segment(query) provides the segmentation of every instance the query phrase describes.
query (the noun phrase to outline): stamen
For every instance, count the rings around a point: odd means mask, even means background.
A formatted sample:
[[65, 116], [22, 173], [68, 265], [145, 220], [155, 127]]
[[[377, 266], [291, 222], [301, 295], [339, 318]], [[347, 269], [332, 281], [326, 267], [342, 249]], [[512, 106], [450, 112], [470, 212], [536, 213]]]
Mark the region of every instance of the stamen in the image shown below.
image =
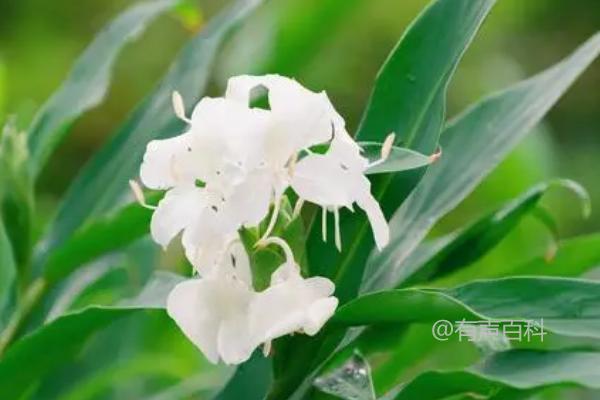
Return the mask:
[[335, 244], [337, 249], [341, 252], [342, 250], [341, 235], [340, 230], [339, 211], [339, 207], [338, 209], [337, 207], [333, 209], [334, 216], [335, 234]]
[[304, 203], [304, 199], [300, 198], [299, 198], [295, 204], [294, 211], [293, 209], [292, 219], [296, 219], [300, 214]]
[[188, 123], [191, 123], [191, 120], [185, 116], [185, 108], [184, 103], [182, 97], [179, 92], [175, 91], [172, 94], [172, 105], [175, 113], [178, 118]]
[[152, 210], [154, 210], [158, 207], [150, 205], [146, 203], [143, 191], [139, 184], [134, 180], [129, 180], [129, 185], [133, 193], [136, 200], [139, 204], [145, 208]]
[[381, 164], [386, 161], [390, 154], [395, 140], [395, 133], [390, 133], [386, 138], [383, 143], [381, 147], [380, 155], [380, 159], [377, 160], [368, 164], [367, 169], [372, 168], [376, 166]]
[[280, 210], [281, 196], [277, 195], [275, 199], [273, 211], [267, 228], [265, 232], [259, 240], [259, 242], [264, 240], [269, 237], [269, 236], [273, 230], [276, 224], [278, 216]]
[[295, 264], [293, 253], [288, 243], [279, 237], [271, 236], [271, 237], [264, 239], [258, 241], [255, 246], [258, 247], [265, 247], [270, 244], [274, 244], [279, 246], [283, 251], [285, 255], [286, 261], [287, 262]]
[[327, 211], [326, 207], [322, 207], [322, 239], [325, 243], [327, 240]]
[[430, 161], [430, 163], [434, 163], [435, 162], [440, 158], [441, 158], [442, 154], [442, 149], [440, 146], [437, 151], [429, 157]]
[[269, 340], [265, 342], [263, 346], [263, 354], [266, 358], [271, 352], [272, 344], [272, 342], [273, 341]]
[[395, 139], [395, 133], [390, 133], [385, 139], [381, 149], [381, 158], [382, 160], [386, 160], [388, 158], [393, 146]]

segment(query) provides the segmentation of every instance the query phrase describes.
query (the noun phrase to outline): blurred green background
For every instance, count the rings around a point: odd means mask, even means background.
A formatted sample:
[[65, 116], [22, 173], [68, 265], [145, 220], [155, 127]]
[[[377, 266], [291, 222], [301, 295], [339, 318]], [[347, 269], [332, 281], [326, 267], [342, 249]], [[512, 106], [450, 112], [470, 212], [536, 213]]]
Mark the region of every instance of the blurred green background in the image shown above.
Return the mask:
[[[211, 95], [220, 95], [227, 78], [233, 74], [275, 72], [295, 77], [313, 90], [326, 90], [352, 130], [356, 127], [378, 69], [408, 24], [426, 4], [427, 0], [270, 0], [231, 39], [219, 58], [211, 89]], [[557, 220], [560, 237], [564, 238], [600, 230], [600, 67], [597, 62], [582, 77], [550, 113], [543, 124], [456, 210], [443, 220], [431, 235], [440, 235], [461, 226], [515, 196], [536, 182], [555, 177], [570, 178], [580, 182], [589, 190], [593, 204], [592, 218], [583, 220], [576, 196], [557, 189], [548, 195], [543, 204]], [[600, 0], [500, 0], [463, 60], [449, 91], [448, 117], [452, 117], [481, 97], [535, 73], [557, 62], [600, 28]], [[100, 29], [121, 10], [134, 2], [123, 0], [85, 1], [0, 0], [0, 121], [10, 114], [17, 115], [19, 126], [25, 129], [36, 110], [61, 83], [73, 62]], [[115, 129], [162, 75], [183, 43], [228, 2], [188, 0], [182, 7], [154, 23], [140, 39], [127, 47], [117, 64], [108, 96], [101, 106], [86, 114], [75, 123], [72, 133], [44, 170], [38, 188], [41, 211], [40, 226], [50, 217], [61, 195], [80, 168]], [[162, 349], [150, 332], [141, 340], [140, 347], [150, 342], [155, 354], [144, 359], [132, 360], [126, 350], [115, 355], [103, 353], [102, 346], [90, 347], [94, 363], [110, 365], [115, 357], [124, 362], [107, 371], [103, 379], [124, 390], [118, 398], [136, 398], [130, 392], [135, 389], [129, 377], [137, 373], [143, 374], [150, 363], [161, 363], [175, 378], [204, 365], [193, 348], [164, 320], [144, 322], [171, 328], [163, 335], [168, 336], [169, 350]], [[498, 273], [504, 267], [517, 265], [552, 244], [551, 234], [539, 221], [529, 218], [491, 253], [464, 271], [469, 277]], [[127, 321], [112, 329], [122, 343], [121, 332], [127, 331], [126, 340], [132, 340], [141, 328], [134, 322]], [[142, 263], [155, 246], [140, 243], [130, 254]], [[55, 372], [57, 381], [71, 382], [76, 378], [72, 370]], [[217, 368], [216, 378], [204, 372], [206, 379], [212, 382], [224, 378]], [[193, 356], [188, 365], [180, 356], [183, 352]], [[83, 375], [86, 369], [82, 362], [77, 371]], [[53, 388], [48, 388], [47, 396], [53, 398]]]

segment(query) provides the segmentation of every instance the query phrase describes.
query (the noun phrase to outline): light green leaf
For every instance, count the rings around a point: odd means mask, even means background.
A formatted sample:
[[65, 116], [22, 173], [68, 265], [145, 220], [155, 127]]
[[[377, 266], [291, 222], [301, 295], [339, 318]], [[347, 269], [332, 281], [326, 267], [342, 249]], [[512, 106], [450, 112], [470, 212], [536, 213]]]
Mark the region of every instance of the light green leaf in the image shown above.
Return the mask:
[[102, 255], [125, 247], [148, 233], [152, 212], [136, 203], [132, 203], [119, 210], [113, 215], [95, 220], [73, 234], [61, 245], [51, 251], [47, 260], [44, 271], [44, 276], [48, 282], [56, 282], [73, 272], [76, 268], [89, 262]]
[[66, 314], [41, 327], [12, 345], [0, 361], [0, 393], [7, 398], [17, 398], [24, 393], [40, 378], [73, 360], [86, 341], [91, 335], [119, 319], [137, 312], [165, 309], [166, 303], [166, 294], [184, 278], [171, 274], [158, 272], [138, 298], [110, 307], [91, 306], [80, 311]]
[[16, 274], [16, 267], [13, 256], [12, 246], [4, 228], [4, 223], [0, 218], [0, 326], [3, 327], [4, 323], [3, 313], [8, 303], [13, 286], [15, 282]]
[[[439, 155], [436, 154], [428, 156], [407, 148], [392, 146], [388, 157], [382, 162], [368, 168], [365, 173], [369, 175], [371, 174], [392, 173], [421, 168], [430, 164], [437, 160]], [[372, 163], [377, 162], [381, 157], [382, 144], [370, 142], [358, 142], [363, 150], [363, 155]]]
[[435, 322], [441, 320], [446, 320], [452, 323], [464, 319], [474, 321], [483, 319], [502, 320], [533, 320], [538, 323], [543, 320], [543, 329], [565, 336], [578, 337], [600, 338], [600, 282], [572, 279], [540, 277], [516, 277], [502, 279], [477, 281], [451, 289], [401, 289], [379, 292], [360, 297], [339, 308], [333, 320], [346, 325], [363, 325], [381, 323]]
[[53, 151], [66, 134], [71, 123], [80, 115], [100, 103], [106, 94], [110, 81], [112, 68], [121, 49], [128, 43], [141, 35], [148, 24], [159, 15], [173, 6], [176, 2], [172, 0], [158, 0], [138, 4], [125, 11], [100, 32], [76, 62], [71, 72], [63, 84], [42, 107], [35, 117], [29, 130], [29, 145], [31, 156], [30, 168], [33, 175], [37, 175]]
[[178, 90], [191, 108], [199, 99], [206, 88], [213, 63], [217, 53], [228, 33], [261, 2], [257, 0], [247, 1], [241, 0], [216, 17], [194, 38], [186, 45], [154, 92], [138, 106], [113, 137], [84, 168], [68, 190], [51, 229], [49, 248], [55, 247], [91, 218], [96, 217], [113, 208], [129, 190], [127, 181], [136, 176], [147, 144], [152, 139], [170, 137], [182, 132], [183, 125], [174, 115], [171, 105], [171, 95], [173, 91]]
[[599, 233], [577, 237], [559, 242], [558, 249], [555, 255], [550, 259], [545, 255], [541, 255], [515, 268], [510, 272], [516, 275], [538, 275], [561, 276], [578, 276], [596, 267], [600, 267], [600, 234]]
[[495, 396], [499, 399], [511, 394], [531, 395], [535, 391], [548, 386], [569, 384], [596, 389], [600, 388], [600, 353], [579, 351], [564, 351], [550, 352], [526, 350], [513, 350], [492, 355], [480, 364], [468, 370], [460, 371], [431, 371], [423, 373], [404, 386], [394, 400], [428, 400], [445, 399], [452, 395], [467, 394], [473, 397], [489, 398]]
[[371, 377], [371, 369], [366, 359], [359, 353], [355, 353], [343, 366], [323, 376], [319, 377], [315, 380], [315, 385], [319, 390], [345, 400], [375, 400], [375, 394], [373, 384]]
[[441, 137], [441, 145], [445, 153], [440, 161], [432, 166], [418, 186], [395, 214], [390, 222], [392, 237], [389, 246], [396, 254], [394, 263], [384, 269], [378, 264], [370, 264], [363, 287], [366, 292], [394, 285], [400, 273], [402, 263], [416, 247], [435, 223], [465, 198], [477, 185], [516, 145], [538, 122], [574, 81], [596, 57], [600, 51], [600, 33], [590, 39], [566, 59], [540, 74], [482, 101], [452, 122]]
[[[441, 246], [435, 248], [435, 252], [431, 252], [416, 262], [408, 258], [406, 263], [401, 269], [398, 276], [397, 286], [408, 286], [434, 279], [450, 274], [458, 269], [469, 265], [477, 260], [493, 248], [514, 229], [525, 216], [536, 210], [536, 206], [543, 195], [552, 187], [559, 186], [576, 189], [576, 193], [585, 193], [585, 190], [574, 182], [562, 180], [539, 184], [530, 189], [520, 196], [481, 218], [465, 229], [455, 234]], [[395, 248], [391, 246], [379, 253], [373, 253], [369, 263], [388, 263], [381, 268], [391, 268], [398, 256]], [[587, 201], [584, 201], [584, 211], [588, 208]]]

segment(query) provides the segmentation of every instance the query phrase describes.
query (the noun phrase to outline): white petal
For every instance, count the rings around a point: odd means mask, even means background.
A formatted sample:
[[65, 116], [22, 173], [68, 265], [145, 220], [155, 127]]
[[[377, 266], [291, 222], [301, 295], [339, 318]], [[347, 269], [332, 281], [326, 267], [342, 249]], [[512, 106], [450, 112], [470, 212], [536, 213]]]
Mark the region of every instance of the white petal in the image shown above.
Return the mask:
[[209, 176], [223, 168], [224, 164], [229, 163], [246, 168], [254, 167], [262, 161], [265, 136], [270, 122], [267, 111], [249, 108], [237, 102], [222, 98], [204, 98], [196, 106], [192, 115], [192, 129], [194, 133], [194, 147], [202, 149], [203, 158], [201, 165], [203, 172]]
[[217, 343], [219, 355], [225, 364], [239, 364], [249, 359], [252, 353], [258, 345], [253, 339], [249, 333], [249, 326], [248, 315], [245, 313], [241, 313], [235, 317], [224, 320], [219, 329]]
[[191, 134], [187, 133], [169, 139], [161, 140], [154, 140], [148, 143], [140, 171], [140, 177], [144, 185], [149, 188], [159, 190], [170, 188], [183, 181], [193, 179], [189, 177], [189, 172], [183, 167], [180, 159], [188, 150], [191, 139]]
[[211, 286], [211, 282], [200, 279], [195, 279], [181, 282], [172, 290], [167, 299], [167, 311], [169, 315], [176, 323], [189, 340], [193, 343], [201, 350], [208, 360], [214, 363], [218, 362], [219, 358], [217, 347], [217, 336], [220, 325], [218, 315], [211, 313], [206, 304], [213, 295], [213, 290]]
[[223, 262], [224, 265], [220, 268], [228, 268], [236, 278], [247, 284], [249, 288], [252, 287], [252, 275], [250, 265], [250, 261], [246, 250], [244, 246], [238, 238], [236, 238], [234, 243], [229, 246], [228, 251]]
[[325, 155], [313, 154], [302, 158], [296, 165], [291, 181], [291, 186], [301, 199], [323, 206], [349, 206], [353, 201], [348, 192], [347, 187], [353, 184], [346, 182], [348, 175], [335, 160]]
[[205, 205], [202, 190], [193, 186], [185, 186], [172, 189], [168, 191], [163, 199], [159, 203], [157, 208], [153, 214], [151, 222], [151, 235], [156, 242], [164, 247], [180, 232], [190, 225], [196, 222], [198, 211], [202, 209]]
[[343, 124], [343, 120], [335, 111], [325, 93], [315, 93], [305, 88], [293, 79], [277, 75], [253, 76], [244, 75], [231, 78], [228, 82], [226, 97], [245, 105], [249, 104], [252, 89], [258, 86], [264, 86], [268, 91], [269, 104], [275, 121], [271, 137], [268, 143], [272, 145], [271, 152], [285, 154], [287, 158], [300, 149], [330, 140], [332, 133], [332, 124]]
[[273, 273], [270, 287], [264, 291], [257, 294], [251, 306], [251, 331], [264, 342], [297, 331], [306, 331], [312, 334], [316, 333], [331, 315], [337, 304], [337, 299], [330, 297], [334, 290], [334, 285], [330, 280], [320, 277], [314, 277], [305, 280], [301, 277], [297, 267], [290, 263], [286, 263], [280, 267]]
[[308, 310], [306, 320], [303, 329], [305, 334], [312, 336], [316, 334], [333, 315], [338, 305], [338, 299], [334, 297], [326, 297], [318, 300], [311, 304]]
[[267, 216], [273, 197], [273, 189], [274, 183], [272, 175], [269, 170], [263, 169], [258, 169], [245, 176], [244, 181], [235, 186], [231, 194], [227, 199], [227, 208], [226, 212], [236, 216], [236, 220], [241, 224], [248, 226], [256, 226]]
[[383, 249], [389, 242], [389, 226], [379, 204], [376, 199], [372, 196], [370, 192], [366, 192], [361, 197], [357, 199], [357, 205], [365, 211], [369, 220], [373, 234], [375, 239], [376, 245], [379, 250]]

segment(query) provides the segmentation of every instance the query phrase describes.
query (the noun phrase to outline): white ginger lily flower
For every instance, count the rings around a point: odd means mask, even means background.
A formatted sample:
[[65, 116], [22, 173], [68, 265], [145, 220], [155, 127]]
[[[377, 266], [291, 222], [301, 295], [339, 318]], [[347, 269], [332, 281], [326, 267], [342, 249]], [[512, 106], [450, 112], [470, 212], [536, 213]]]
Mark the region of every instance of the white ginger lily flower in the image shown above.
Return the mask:
[[167, 312], [187, 337], [214, 363], [220, 360], [228, 364], [236, 364], [246, 361], [255, 349], [262, 344], [268, 349], [272, 340], [295, 331], [314, 336], [333, 314], [339, 302], [333, 295], [335, 285], [328, 279], [320, 277], [303, 278], [287, 244], [279, 238], [272, 237], [262, 241], [261, 245], [277, 244], [283, 247], [286, 253], [286, 262], [273, 273], [270, 287], [258, 294], [252, 287], [248, 257], [239, 241], [229, 248], [221, 261], [221, 265], [205, 277], [186, 281], [178, 284], [169, 295], [167, 301]]
[[377, 201], [371, 193], [371, 185], [364, 172], [370, 167], [368, 160], [360, 154], [361, 149], [344, 130], [337, 130], [328, 150], [325, 154], [311, 154], [303, 158], [297, 163], [291, 182], [292, 189], [298, 194], [300, 201], [309, 201], [323, 206], [322, 228], [324, 241], [326, 237], [326, 214], [328, 210], [333, 210], [335, 221], [335, 242], [341, 252], [341, 239], [339, 223], [339, 209], [345, 207], [352, 210], [354, 202], [366, 212], [373, 231], [376, 245], [381, 250], [389, 241], [389, 228], [384, 215]]
[[148, 144], [140, 175], [145, 186], [154, 189], [169, 189], [165, 197], [159, 204], [152, 218], [151, 232], [155, 241], [165, 247], [179, 233], [183, 231], [182, 241], [188, 258], [197, 269], [212, 267], [221, 256], [227, 243], [237, 236], [237, 230], [243, 225], [254, 226], [260, 223], [268, 214], [271, 197], [269, 192], [253, 190], [255, 186], [262, 187], [264, 178], [259, 174], [245, 173], [248, 167], [257, 164], [256, 156], [260, 153], [258, 149], [267, 120], [262, 110], [254, 110], [229, 100], [206, 98], [200, 101], [195, 108], [190, 121], [183, 115], [179, 97], [175, 95], [175, 108], [179, 116], [190, 122], [191, 126], [188, 132], [170, 139], [153, 141]]
[[313, 277], [305, 279], [301, 276], [299, 267], [295, 262], [289, 246], [281, 238], [271, 237], [258, 243], [264, 245], [273, 243], [282, 247], [286, 253], [286, 261], [272, 274], [270, 287], [257, 295], [251, 305], [250, 318], [251, 330], [268, 344], [271, 340], [290, 333], [299, 332], [314, 336], [332, 316], [338, 304], [338, 299], [333, 296], [335, 285], [331, 280], [323, 277]]
[[220, 360], [227, 364], [238, 364], [247, 360], [258, 344], [249, 332], [250, 305], [256, 294], [252, 288], [248, 258], [241, 244], [236, 243], [230, 250], [222, 265], [204, 278], [191, 279], [178, 284], [170, 293], [167, 300], [167, 312], [191, 342], [199, 348], [209, 361], [216, 363]]
[[[275, 193], [275, 206], [271, 220], [263, 238], [269, 235], [276, 221], [280, 197], [289, 184], [301, 196], [296, 209], [298, 213], [304, 199], [323, 206], [323, 220], [326, 227], [326, 213], [329, 208], [334, 212], [336, 224], [336, 245], [341, 251], [341, 238], [339, 232], [339, 208], [344, 207], [352, 208], [352, 204], [356, 203], [365, 210], [374, 231], [375, 240], [379, 249], [383, 248], [389, 240], [389, 228], [378, 203], [370, 192], [370, 184], [364, 173], [370, 166], [367, 159], [361, 156], [359, 147], [346, 131], [344, 119], [336, 112], [325, 92], [315, 93], [308, 90], [292, 79], [276, 75], [264, 76], [240, 76], [231, 78], [228, 83], [226, 98], [235, 100], [247, 106], [251, 100], [252, 90], [262, 86], [268, 90], [271, 122], [265, 134], [265, 141], [263, 171], [272, 177], [261, 180], [273, 189], [265, 188], [261, 190]], [[312, 146], [331, 141], [331, 146], [326, 155], [311, 154], [297, 162], [300, 152], [304, 150], [310, 153], [308, 149]]]

